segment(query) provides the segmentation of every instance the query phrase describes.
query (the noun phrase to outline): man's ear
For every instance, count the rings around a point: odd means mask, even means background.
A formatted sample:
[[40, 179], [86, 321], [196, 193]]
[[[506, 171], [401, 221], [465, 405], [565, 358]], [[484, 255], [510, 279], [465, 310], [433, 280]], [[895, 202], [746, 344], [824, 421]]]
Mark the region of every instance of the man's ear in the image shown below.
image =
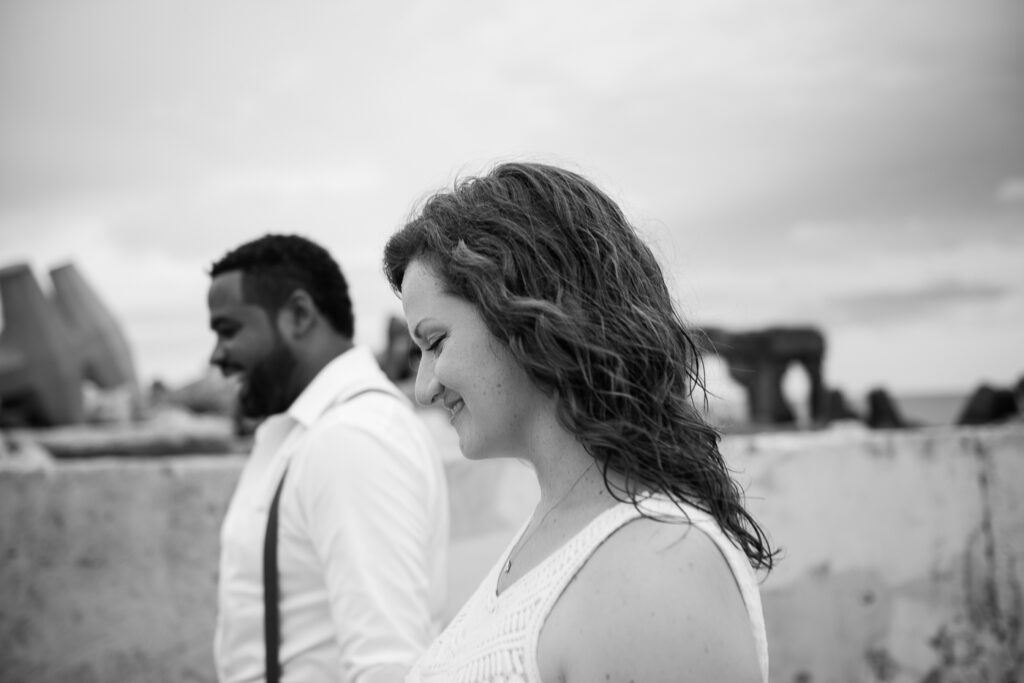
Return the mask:
[[320, 316], [319, 311], [308, 292], [302, 289], [296, 289], [278, 311], [278, 323], [281, 334], [290, 339], [299, 339], [305, 336], [314, 329]]

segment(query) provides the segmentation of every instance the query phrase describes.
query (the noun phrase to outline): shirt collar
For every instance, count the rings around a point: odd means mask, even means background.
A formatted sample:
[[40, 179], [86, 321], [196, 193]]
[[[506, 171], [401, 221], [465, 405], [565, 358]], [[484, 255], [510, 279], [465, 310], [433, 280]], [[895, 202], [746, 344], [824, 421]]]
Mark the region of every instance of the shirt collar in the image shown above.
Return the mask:
[[354, 346], [325, 365], [289, 407], [287, 414], [297, 422], [308, 428], [331, 406], [344, 400], [349, 396], [370, 387], [391, 389], [371, 352], [367, 347]]

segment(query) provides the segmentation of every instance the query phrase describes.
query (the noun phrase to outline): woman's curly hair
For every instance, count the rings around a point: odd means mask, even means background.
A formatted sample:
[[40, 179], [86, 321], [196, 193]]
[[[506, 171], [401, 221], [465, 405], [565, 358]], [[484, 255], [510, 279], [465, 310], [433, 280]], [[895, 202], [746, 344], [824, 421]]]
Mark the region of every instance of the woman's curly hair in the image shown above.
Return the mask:
[[[626, 219], [619, 207], [587, 179], [567, 170], [536, 163], [506, 163], [479, 177], [458, 181], [453, 189], [430, 197], [416, 216], [390, 238], [385, 249], [384, 268], [392, 288], [399, 294], [407, 266], [418, 258], [430, 264], [452, 294], [475, 304], [490, 333], [503, 342], [537, 385], [557, 398], [558, 419], [600, 464], [606, 485], [613, 496], [637, 505], [647, 489], [708, 511], [744, 551], [754, 567], [770, 569], [775, 555], [763, 531], [743, 506], [741, 489], [732, 479], [718, 449], [719, 433], [707, 424], [694, 399], [697, 390], [705, 406], [701, 360], [695, 341], [676, 311], [657, 260]], [[608, 470], [624, 476], [624, 487], [610, 484]]]

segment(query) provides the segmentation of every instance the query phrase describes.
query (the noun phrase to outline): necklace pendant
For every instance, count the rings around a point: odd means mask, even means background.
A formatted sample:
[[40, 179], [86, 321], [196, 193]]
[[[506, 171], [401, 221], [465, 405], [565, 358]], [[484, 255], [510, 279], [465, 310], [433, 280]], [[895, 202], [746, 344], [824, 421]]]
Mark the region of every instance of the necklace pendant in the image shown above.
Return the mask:
[[509, 558], [506, 563], [504, 568], [504, 572], [505, 574], [509, 574], [511, 569], [512, 563], [511, 558]]

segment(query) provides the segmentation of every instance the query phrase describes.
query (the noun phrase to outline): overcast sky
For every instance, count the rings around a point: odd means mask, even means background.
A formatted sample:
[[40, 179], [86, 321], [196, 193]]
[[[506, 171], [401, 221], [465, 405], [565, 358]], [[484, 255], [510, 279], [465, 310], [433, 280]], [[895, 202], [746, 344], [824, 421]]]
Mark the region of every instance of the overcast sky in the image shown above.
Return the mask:
[[229, 248], [265, 232], [299, 232], [333, 251], [352, 283], [360, 341], [379, 349], [387, 315], [401, 311], [380, 273], [380, 252], [387, 237], [426, 194], [505, 159], [532, 159], [561, 164], [588, 175], [618, 200], [661, 256], [687, 319], [742, 330], [770, 324], [818, 324], [829, 339], [826, 380], [855, 394], [880, 384], [898, 392], [969, 390], [982, 381], [1008, 385], [1024, 373], [1024, 7], [1018, 0], [840, 0], [597, 2], [189, 2], [4, 0], [0, 5], [0, 266], [27, 260], [45, 285], [49, 268], [73, 260], [124, 324], [143, 378], [181, 383], [202, 373], [213, 340], [205, 318], [206, 268]]

